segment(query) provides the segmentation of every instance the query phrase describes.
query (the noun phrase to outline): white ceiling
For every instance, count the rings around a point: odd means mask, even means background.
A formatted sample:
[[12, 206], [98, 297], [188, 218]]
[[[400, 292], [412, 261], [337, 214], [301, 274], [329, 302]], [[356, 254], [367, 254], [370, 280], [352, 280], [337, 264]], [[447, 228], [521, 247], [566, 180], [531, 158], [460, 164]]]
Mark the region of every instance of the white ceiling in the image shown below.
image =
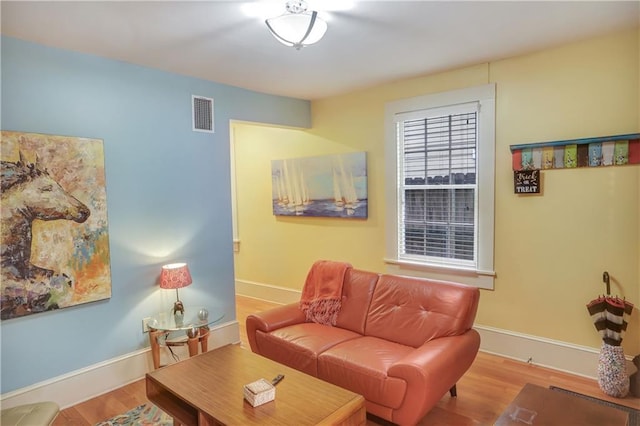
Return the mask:
[[109, 1], [103, 2], [3, 1], [1, 7], [1, 34], [46, 45], [83, 52], [267, 93], [307, 99], [318, 99], [390, 81], [513, 56], [640, 25], [640, 1], [591, 1], [587, 2], [525, 1], [448, 1], [308, 0], [328, 22], [329, 28], [324, 38], [318, 43], [298, 51], [280, 44], [268, 32], [263, 18], [283, 13], [285, 0], [231, 1]]

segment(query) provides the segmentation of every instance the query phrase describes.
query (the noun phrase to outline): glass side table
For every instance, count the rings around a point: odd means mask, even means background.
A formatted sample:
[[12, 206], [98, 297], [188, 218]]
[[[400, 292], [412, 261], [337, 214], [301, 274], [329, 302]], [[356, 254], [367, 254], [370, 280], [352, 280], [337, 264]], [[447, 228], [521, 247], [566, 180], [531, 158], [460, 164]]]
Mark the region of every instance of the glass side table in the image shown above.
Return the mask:
[[[210, 312], [205, 308], [201, 307], [186, 307], [182, 318], [175, 317], [172, 309], [157, 314], [150, 319], [147, 324], [149, 329], [149, 336], [154, 367], [154, 369], [160, 368], [160, 346], [181, 346], [188, 345], [189, 355], [190, 357], [198, 354], [198, 343], [200, 343], [202, 354], [208, 350], [209, 326], [220, 321], [224, 317], [223, 313], [218, 311]], [[168, 341], [167, 338], [170, 333], [182, 330], [186, 332], [187, 340]]]

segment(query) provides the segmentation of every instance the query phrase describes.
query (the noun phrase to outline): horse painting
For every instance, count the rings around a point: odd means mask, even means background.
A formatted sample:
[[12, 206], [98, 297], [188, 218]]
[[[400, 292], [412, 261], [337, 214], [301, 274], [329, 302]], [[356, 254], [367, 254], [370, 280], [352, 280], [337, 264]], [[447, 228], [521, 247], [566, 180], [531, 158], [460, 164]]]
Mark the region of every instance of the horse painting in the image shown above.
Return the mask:
[[103, 141], [99, 139], [0, 130], [0, 256], [0, 319], [5, 320], [107, 299], [111, 297], [111, 282], [105, 170]]
[[65, 220], [83, 224], [88, 219], [91, 213], [87, 206], [67, 192], [49, 173], [39, 162], [37, 155], [35, 163], [27, 163], [20, 151], [20, 158], [18, 162], [1, 161], [1, 217], [2, 221], [0, 242], [2, 275], [1, 318], [6, 319], [59, 308], [60, 300], [70, 296], [70, 289], [74, 284], [72, 276], [32, 264], [32, 259], [33, 221], [38, 220], [44, 221]]

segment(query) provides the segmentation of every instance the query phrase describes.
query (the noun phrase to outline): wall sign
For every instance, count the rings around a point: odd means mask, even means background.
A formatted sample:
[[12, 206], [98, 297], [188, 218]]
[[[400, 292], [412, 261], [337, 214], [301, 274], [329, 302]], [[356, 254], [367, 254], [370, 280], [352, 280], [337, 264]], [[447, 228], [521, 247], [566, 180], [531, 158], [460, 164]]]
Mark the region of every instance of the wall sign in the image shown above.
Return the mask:
[[540, 170], [536, 169], [532, 170], [520, 170], [514, 171], [514, 193], [519, 194], [525, 194], [540, 193]]

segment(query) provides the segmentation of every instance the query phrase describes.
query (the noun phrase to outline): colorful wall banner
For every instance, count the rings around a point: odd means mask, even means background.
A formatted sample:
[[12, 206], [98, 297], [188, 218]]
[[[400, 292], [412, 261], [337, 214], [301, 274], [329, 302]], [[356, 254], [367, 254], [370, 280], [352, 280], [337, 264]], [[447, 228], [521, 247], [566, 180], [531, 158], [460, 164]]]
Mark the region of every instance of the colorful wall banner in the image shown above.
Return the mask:
[[640, 164], [640, 134], [627, 134], [603, 137], [514, 145], [510, 146], [512, 154], [512, 166], [514, 171], [541, 169], [554, 169], [588, 167], [613, 166], [632, 164]]

